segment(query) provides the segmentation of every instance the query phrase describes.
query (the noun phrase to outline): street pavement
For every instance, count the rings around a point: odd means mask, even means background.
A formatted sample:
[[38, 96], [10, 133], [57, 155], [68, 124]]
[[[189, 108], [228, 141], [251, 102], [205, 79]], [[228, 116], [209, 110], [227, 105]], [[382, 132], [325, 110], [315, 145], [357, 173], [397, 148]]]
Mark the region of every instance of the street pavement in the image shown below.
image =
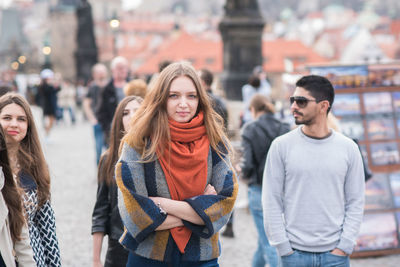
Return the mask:
[[[46, 143], [42, 142], [49, 167], [52, 181], [52, 204], [55, 211], [58, 237], [64, 267], [74, 267], [91, 266], [92, 249], [91, 228], [91, 215], [95, 200], [97, 185], [94, 143], [91, 126], [83, 120], [79, 115], [77, 125], [62, 122], [55, 126], [50, 137], [50, 142]], [[239, 195], [237, 202], [234, 220], [234, 238], [221, 237], [222, 249], [222, 254], [219, 261], [221, 267], [244, 267], [251, 266], [252, 256], [256, 248], [257, 237], [255, 227], [247, 208], [246, 189], [245, 184], [240, 184]], [[400, 265], [400, 254], [390, 256], [351, 260], [351, 267], [396, 267]], [[34, 114], [42, 137], [41, 116], [39, 108], [33, 107]], [[103, 247], [103, 258], [107, 242], [106, 238]]]

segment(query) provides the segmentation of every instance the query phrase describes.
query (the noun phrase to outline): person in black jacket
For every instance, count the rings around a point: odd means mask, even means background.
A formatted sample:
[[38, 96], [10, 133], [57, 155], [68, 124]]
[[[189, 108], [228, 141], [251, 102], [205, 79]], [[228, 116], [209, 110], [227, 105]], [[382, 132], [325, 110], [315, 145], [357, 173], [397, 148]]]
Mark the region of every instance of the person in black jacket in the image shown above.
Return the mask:
[[120, 102], [125, 96], [123, 89], [127, 82], [129, 69], [128, 62], [124, 57], [118, 56], [112, 60], [111, 64], [111, 68], [112, 78], [106, 86], [101, 90], [96, 109], [96, 115], [98, 122], [101, 126], [104, 135], [104, 139], [107, 145], [109, 143], [110, 131], [111, 123], [117, 106]]
[[93, 267], [98, 267], [103, 266], [100, 259], [102, 242], [104, 235], [108, 234], [108, 246], [106, 258], [104, 266], [114, 266], [112, 267], [126, 266], [128, 256], [128, 252], [119, 244], [118, 240], [123, 232], [123, 226], [118, 209], [117, 202], [117, 186], [114, 179], [114, 171], [115, 165], [118, 159], [118, 151], [121, 140], [125, 132], [129, 130], [131, 117], [140, 105], [142, 98], [135, 96], [128, 96], [123, 99], [117, 108], [112, 123], [110, 139], [110, 146], [101, 157], [98, 169], [98, 184], [97, 197], [92, 217], [93, 253]]
[[83, 101], [83, 109], [86, 116], [89, 121], [93, 127], [94, 138], [95, 142], [96, 154], [96, 163], [98, 166], [103, 148], [105, 145], [104, 135], [102, 127], [97, 118], [96, 111], [102, 90], [106, 86], [108, 79], [108, 71], [105, 65], [101, 63], [96, 63], [92, 68], [92, 80], [88, 87], [88, 91]]
[[[214, 76], [210, 70], [204, 68], [199, 71], [199, 75], [201, 83], [203, 87], [206, 91], [211, 101], [213, 109], [220, 115], [223, 121], [225, 133], [228, 131], [228, 112], [227, 107], [223, 99], [217, 95], [213, 94], [211, 87], [214, 79]], [[222, 231], [222, 236], [233, 238], [234, 236], [233, 225], [234, 211], [233, 211], [227, 224], [223, 232]]]
[[52, 128], [54, 124], [56, 119], [57, 103], [57, 94], [60, 90], [59, 81], [54, 80], [54, 72], [49, 69], [45, 69], [40, 72], [41, 81], [38, 90], [40, 96], [41, 106], [43, 110], [44, 121], [45, 135], [45, 141], [48, 142], [49, 135]]
[[274, 106], [265, 95], [255, 94], [252, 98], [249, 106], [251, 114], [254, 120], [244, 125], [241, 135], [243, 152], [243, 158], [240, 165], [243, 178], [248, 184], [248, 190], [249, 208], [253, 217], [258, 233], [258, 247], [254, 255], [252, 263], [252, 267], [259, 267], [263, 266], [267, 263], [272, 267], [278, 266], [278, 256], [275, 248], [270, 246], [264, 229], [263, 218], [263, 214], [261, 200], [261, 192], [264, 168], [267, 155], [270, 146], [273, 140], [277, 137], [290, 131], [289, 125], [280, 121], [274, 117]]
[[211, 86], [212, 85], [214, 76], [213, 76], [212, 72], [207, 69], [201, 69], [199, 73], [200, 79], [203, 87], [206, 91], [211, 100], [212, 105], [214, 110], [222, 117], [225, 129], [226, 132], [228, 128], [228, 111], [225, 103], [222, 98], [214, 94], [213, 94]]

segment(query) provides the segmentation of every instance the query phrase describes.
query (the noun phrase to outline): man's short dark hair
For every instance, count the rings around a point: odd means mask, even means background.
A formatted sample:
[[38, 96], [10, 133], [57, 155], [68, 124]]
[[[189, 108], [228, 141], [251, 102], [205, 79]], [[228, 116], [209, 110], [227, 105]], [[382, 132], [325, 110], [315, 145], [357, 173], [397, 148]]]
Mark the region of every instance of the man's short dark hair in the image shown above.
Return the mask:
[[174, 63], [170, 60], [164, 60], [160, 62], [158, 66], [159, 68], [159, 72], [162, 72], [162, 70], [172, 63]]
[[213, 76], [212, 72], [207, 69], [201, 69], [200, 72], [201, 72], [200, 75], [201, 80], [205, 81], [203, 82], [208, 86], [206, 87], [211, 87], [213, 80]]
[[333, 104], [335, 95], [334, 93], [334, 89], [330, 81], [326, 78], [322, 76], [314, 75], [307, 75], [309, 76], [304, 76], [296, 82], [296, 87], [300, 87], [303, 88], [309, 92], [311, 96], [312, 96], [318, 101], [326, 100], [328, 101], [330, 105], [327, 111], [327, 113], [329, 112]]
[[256, 75], [251, 75], [249, 78], [248, 83], [249, 81], [249, 84], [255, 88], [256, 88], [260, 87], [261, 83], [259, 77]]
[[8, 85], [0, 85], [0, 96], [1, 96], [7, 93], [12, 91], [12, 88]]

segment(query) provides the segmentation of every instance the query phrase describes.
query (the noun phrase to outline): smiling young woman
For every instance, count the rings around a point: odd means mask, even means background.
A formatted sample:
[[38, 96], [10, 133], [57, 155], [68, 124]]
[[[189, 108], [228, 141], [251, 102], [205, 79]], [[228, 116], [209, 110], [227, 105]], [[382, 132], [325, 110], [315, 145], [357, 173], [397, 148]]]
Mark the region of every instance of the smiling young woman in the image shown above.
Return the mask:
[[54, 212], [50, 204], [50, 177], [47, 165], [42, 150], [32, 113], [29, 104], [21, 95], [13, 93], [7, 93], [0, 98], [0, 123], [5, 132], [9, 158], [12, 172], [19, 185], [25, 190], [23, 195], [25, 212], [27, 219], [29, 231], [30, 243], [32, 247], [35, 261], [38, 266], [61, 266], [61, 262], [56, 233]]
[[16, 267], [16, 259], [18, 262], [18, 266], [32, 267], [37, 265], [36, 264], [33, 259], [33, 253], [30, 245], [27, 226], [23, 213], [22, 201], [19, 189], [14, 180], [11, 169], [9, 165], [8, 152], [6, 144], [5, 135], [1, 127], [0, 128], [0, 266]]

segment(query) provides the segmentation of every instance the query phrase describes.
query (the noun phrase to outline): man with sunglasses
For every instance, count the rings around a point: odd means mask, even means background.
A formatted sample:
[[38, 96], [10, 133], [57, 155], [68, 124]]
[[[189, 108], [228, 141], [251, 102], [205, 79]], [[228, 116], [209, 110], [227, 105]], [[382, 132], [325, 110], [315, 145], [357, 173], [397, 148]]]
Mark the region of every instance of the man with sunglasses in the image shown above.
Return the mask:
[[291, 109], [296, 124], [300, 126], [288, 133], [275, 139], [272, 144], [269, 151], [264, 172], [262, 200], [263, 204], [264, 226], [271, 244], [277, 248], [283, 267], [313, 267], [350, 266], [349, 257], [353, 250], [362, 220], [364, 201], [364, 175], [362, 159], [356, 144], [352, 140], [337, 132], [327, 127], [327, 115], [334, 101], [334, 90], [332, 84], [325, 77], [310, 75], [301, 78], [296, 84], [296, 88], [292, 97], [290, 97]]

